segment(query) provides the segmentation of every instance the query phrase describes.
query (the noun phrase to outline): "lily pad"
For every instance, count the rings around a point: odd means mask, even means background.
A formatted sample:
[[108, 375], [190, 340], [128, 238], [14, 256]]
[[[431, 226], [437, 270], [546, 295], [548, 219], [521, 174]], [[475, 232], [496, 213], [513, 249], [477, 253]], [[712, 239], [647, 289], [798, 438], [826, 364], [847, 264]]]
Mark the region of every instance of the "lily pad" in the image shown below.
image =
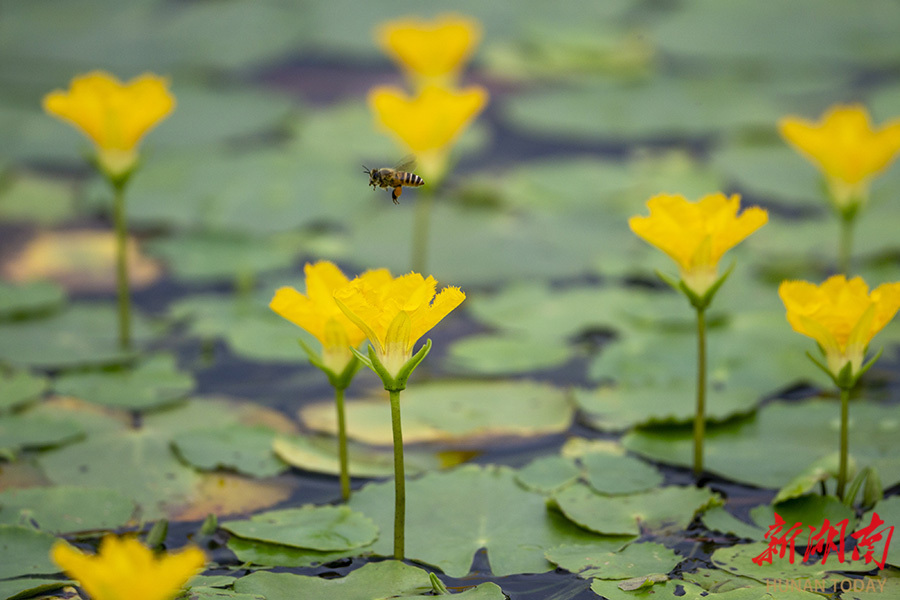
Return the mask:
[[563, 546], [547, 551], [547, 558], [555, 564], [586, 579], [594, 578], [614, 580], [630, 578], [653, 573], [664, 574], [672, 570], [683, 558], [659, 543], [646, 542], [629, 544], [618, 550], [602, 551], [593, 545], [581, 546]]
[[241, 562], [261, 566], [292, 567], [303, 567], [326, 564], [346, 557], [357, 556], [361, 553], [361, 549], [355, 548], [349, 550], [326, 552], [294, 547], [231, 536], [227, 543], [228, 548], [234, 553]]
[[[638, 589], [625, 591], [621, 589], [623, 581], [594, 579], [590, 589], [607, 600], [625, 600], [646, 598], [656, 600], [666, 598], [686, 600], [698, 600], [710, 597], [706, 590], [689, 582], [669, 579], [658, 583], [648, 582]], [[759, 598], [758, 595], [751, 598]], [[749, 598], [741, 600], [752, 600]]]
[[345, 506], [319, 506], [307, 505], [297, 509], [286, 509], [266, 512], [254, 515], [249, 520], [224, 522], [220, 526], [233, 534], [247, 539], [324, 552], [342, 551], [366, 546], [375, 540], [378, 535], [378, 529], [369, 518]]
[[218, 428], [204, 429], [185, 432], [174, 436], [173, 442], [182, 458], [192, 465], [202, 470], [213, 471], [220, 468], [230, 469], [243, 474], [261, 478], [274, 476], [287, 469], [288, 465], [273, 452], [273, 442], [279, 433], [269, 428], [257, 426], [253, 427], [239, 424]]
[[76, 440], [84, 435], [83, 429], [76, 423], [66, 419], [27, 413], [4, 416], [0, 416], [0, 451], [11, 452], [17, 452], [23, 449], [43, 449], [66, 444]]
[[862, 561], [850, 561], [849, 551], [843, 562], [839, 562], [837, 556], [833, 553], [826, 558], [825, 565], [819, 560], [811, 564], [802, 564], [803, 548], [794, 558], [793, 564], [790, 563], [787, 553], [783, 558], [778, 557], [777, 550], [770, 564], [764, 560], [758, 565], [753, 560], [767, 552], [770, 544], [762, 541], [748, 544], [740, 544], [725, 548], [720, 548], [714, 551], [711, 558], [712, 563], [735, 574], [752, 578], [762, 582], [769, 580], [811, 579], [833, 583], [837, 579], [844, 578], [831, 572], [833, 571], [864, 572], [872, 570], [872, 564], [865, 565]]
[[24, 222], [47, 226], [57, 225], [74, 215], [74, 187], [69, 183], [26, 173], [17, 173], [5, 184], [0, 192], [0, 222]]
[[[109, 305], [76, 305], [62, 313], [49, 317], [0, 325], [0, 360], [16, 365], [44, 368], [69, 368], [91, 365], [106, 365], [119, 364], [132, 360], [136, 352], [122, 350], [119, 345], [116, 310]], [[132, 310], [132, 329], [133, 343], [139, 347], [150, 338], [150, 330], [145, 320]]]
[[60, 569], [49, 558], [50, 549], [58, 539], [49, 533], [38, 531], [31, 527], [26, 527], [0, 524], [0, 552], [5, 558], [0, 564], [0, 580], [24, 575], [51, 574], [57, 573]]
[[[503, 467], [480, 467], [472, 465], [461, 467], [447, 473], [430, 473], [407, 482], [406, 553], [408, 558], [437, 566], [451, 577], [461, 577], [468, 574], [475, 552], [486, 547], [493, 574], [499, 576], [515, 573], [544, 572], [552, 568], [543, 555], [547, 549], [566, 543], [586, 543], [594, 541], [597, 537], [570, 523], [554, 511], [547, 511], [545, 496], [523, 490], [514, 480], [514, 471]], [[376, 554], [388, 555], [392, 552], [393, 510], [393, 482], [369, 484], [353, 495], [348, 506], [373, 518], [382, 532], [372, 549]]]
[[[860, 519], [860, 525], [867, 526], [873, 522], [873, 513], [878, 515], [880, 519], [884, 521], [888, 527], [893, 527], [900, 523], [900, 496], [892, 496], [879, 502]], [[896, 542], [897, 538], [892, 538], [892, 542], [889, 547], [886, 560], [890, 564], [896, 567], [900, 567], [900, 543]], [[881, 561], [884, 557], [876, 553], [874, 557]], [[885, 527], [879, 527], [874, 531], [877, 533], [882, 531]], [[882, 533], [886, 540], [887, 532]]]
[[49, 386], [49, 382], [46, 378], [32, 374], [26, 371], [7, 371], [0, 368], [0, 388], [3, 392], [0, 396], [0, 414], [10, 411], [35, 400], [45, 393]]
[[81, 372], [64, 374], [56, 380], [54, 385], [56, 393], [74, 396], [95, 403], [111, 407], [134, 411], [148, 410], [183, 400], [194, 388], [194, 379], [190, 374], [178, 370], [173, 355], [155, 355], [132, 369], [103, 372]]
[[[708, 428], [705, 443], [705, 469], [731, 479], [762, 487], [781, 488], [818, 459], [835, 451], [839, 436], [839, 408], [838, 403], [815, 399], [799, 402], [775, 401], [765, 406], [754, 416]], [[897, 430], [900, 426], [892, 407], [862, 401], [853, 403], [850, 409], [849, 449], [859, 465], [876, 467], [886, 488], [900, 481], [900, 463], [894, 451]], [[692, 433], [685, 429], [646, 429], [628, 433], [622, 440], [626, 448], [647, 457], [664, 463], [688, 466], [692, 464]]]
[[638, 494], [614, 496], [599, 495], [584, 484], [574, 484], [554, 494], [553, 501], [566, 516], [574, 522], [592, 531], [606, 535], [638, 535], [644, 530], [677, 530], [686, 528], [696, 514], [720, 502], [719, 496], [709, 490], [687, 487], [669, 486]]
[[0, 581], [0, 596], [9, 600], [20, 600], [37, 596], [46, 592], [50, 592], [68, 585], [72, 585], [70, 581], [53, 579], [37, 578], [22, 578], [9, 580]]
[[449, 350], [449, 369], [455, 372], [489, 375], [530, 372], [539, 369], [548, 369], [562, 365], [574, 357], [574, 349], [559, 340], [545, 340], [537, 338], [506, 335], [475, 335], [466, 337], [452, 344]]
[[517, 471], [516, 480], [526, 488], [543, 493], [549, 493], [566, 485], [576, 480], [583, 470], [576, 465], [574, 460], [561, 456], [543, 456], [535, 459]]
[[[750, 515], [754, 522], [766, 531], [775, 523], [775, 513], [782, 517], [786, 523], [783, 527], [780, 535], [784, 535], [795, 523], [800, 523], [802, 527], [796, 539], [798, 548], [807, 544], [809, 537], [814, 531], [819, 532], [826, 518], [835, 528], [842, 520], [847, 520], [846, 531], [848, 535], [854, 530], [857, 521], [854, 511], [832, 496], [823, 496], [811, 494], [771, 505], [762, 505], [755, 507], [750, 511]], [[755, 539], [762, 540], [762, 536]]]
[[606, 494], [626, 494], [644, 491], [654, 488], [663, 483], [663, 476], [656, 468], [637, 458], [625, 455], [621, 456], [596, 452], [587, 454], [581, 458], [581, 462], [584, 466], [586, 471], [586, 480], [590, 487], [599, 492]]
[[338, 596], [344, 600], [376, 600], [395, 597], [399, 595], [419, 595], [432, 589], [428, 573], [420, 568], [394, 561], [386, 561], [375, 563], [369, 563], [341, 578], [329, 579], [284, 573], [276, 573], [260, 571], [241, 578], [235, 582], [235, 591], [260, 595], [270, 600], [290, 600], [299, 597], [309, 600], [330, 600]]
[[[566, 392], [549, 385], [530, 382], [450, 382], [428, 383], [412, 386], [401, 395], [404, 440], [408, 442], [427, 441], [449, 441], [470, 438], [495, 438], [501, 436], [536, 436], [565, 431], [571, 422], [573, 411]], [[389, 408], [383, 398], [377, 400], [351, 401], [346, 403], [348, 436], [367, 443], [389, 445], [393, 440]], [[336, 431], [336, 416], [332, 402], [306, 406], [299, 411], [303, 422], [312, 429], [332, 433]]]
[[[280, 437], [272, 443], [271, 450], [282, 460], [292, 466], [302, 470], [336, 475], [341, 471], [337, 451], [337, 439], [333, 437], [295, 435], [288, 437]], [[394, 474], [393, 452], [356, 444], [352, 441], [348, 443], [349, 471], [352, 477], [388, 477]], [[439, 457], [412, 449], [406, 449], [404, 455], [406, 474], [411, 475], [439, 468], [442, 464]]]
[[128, 498], [113, 490], [84, 488], [71, 486], [56, 486], [22, 489], [11, 489], [0, 492], [0, 523], [15, 525], [31, 525], [43, 531], [59, 534], [117, 529], [127, 524], [134, 512], [135, 506]]
[[61, 307], [66, 301], [66, 293], [61, 286], [52, 282], [39, 280], [20, 284], [14, 284], [0, 281], [0, 319], [20, 318], [33, 316], [54, 311]]

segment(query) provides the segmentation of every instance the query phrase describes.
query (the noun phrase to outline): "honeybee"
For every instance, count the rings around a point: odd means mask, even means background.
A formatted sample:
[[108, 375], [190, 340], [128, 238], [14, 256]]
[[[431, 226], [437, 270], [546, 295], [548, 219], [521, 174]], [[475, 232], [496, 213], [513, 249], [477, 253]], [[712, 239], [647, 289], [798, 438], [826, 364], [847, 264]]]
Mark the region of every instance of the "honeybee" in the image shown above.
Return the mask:
[[414, 173], [410, 172], [415, 166], [415, 161], [414, 157], [407, 157], [402, 160], [393, 168], [388, 168], [370, 169], [363, 165], [364, 172], [369, 175], [369, 185], [375, 189], [376, 187], [385, 188], [392, 188], [391, 195], [394, 204], [399, 204], [398, 198], [402, 192], [402, 186], [415, 187], [424, 185], [424, 180], [419, 176]]

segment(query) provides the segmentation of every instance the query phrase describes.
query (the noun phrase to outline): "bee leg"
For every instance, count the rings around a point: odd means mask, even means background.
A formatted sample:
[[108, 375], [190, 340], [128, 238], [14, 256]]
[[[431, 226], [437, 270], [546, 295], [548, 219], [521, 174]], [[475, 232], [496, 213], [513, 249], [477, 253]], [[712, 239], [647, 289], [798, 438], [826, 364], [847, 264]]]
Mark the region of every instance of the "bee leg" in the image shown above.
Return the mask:
[[395, 204], [399, 204], [398, 197], [401, 195], [402, 191], [402, 186], [396, 186], [392, 191], [392, 199], [394, 203]]

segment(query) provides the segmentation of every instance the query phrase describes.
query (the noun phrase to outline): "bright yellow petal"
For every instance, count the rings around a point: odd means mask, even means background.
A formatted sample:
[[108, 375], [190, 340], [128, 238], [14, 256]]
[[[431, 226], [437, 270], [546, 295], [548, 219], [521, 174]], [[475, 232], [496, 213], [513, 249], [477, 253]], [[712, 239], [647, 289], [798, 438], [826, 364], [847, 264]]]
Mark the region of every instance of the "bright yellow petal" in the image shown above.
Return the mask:
[[169, 600], [177, 595], [188, 579], [201, 570], [206, 560], [202, 551], [194, 547], [189, 547], [178, 553], [168, 553], [157, 556], [148, 548], [133, 538], [120, 538], [111, 535], [104, 538], [96, 555], [86, 555], [62, 541], [51, 548], [51, 558], [85, 589], [93, 600]]
[[372, 90], [369, 95], [369, 101], [378, 123], [398, 138], [412, 153], [417, 155], [438, 150], [447, 151], [454, 141], [478, 114], [482, 111], [488, 100], [488, 93], [481, 87], [472, 87], [461, 90], [453, 90], [431, 85], [424, 88], [418, 95], [411, 97], [398, 88], [379, 87]]
[[457, 287], [450, 286], [443, 289], [436, 295], [431, 303], [423, 307], [414, 315], [413, 319], [409, 345], [410, 349], [426, 333], [464, 301], [467, 296]]
[[432, 21], [425, 21], [417, 19], [401, 19], [387, 22], [377, 29], [376, 38], [382, 48], [405, 68], [417, 75], [427, 77], [439, 77], [456, 74], [471, 55], [481, 36], [481, 28], [478, 22], [469, 18], [452, 15], [443, 15]]
[[326, 318], [307, 297], [292, 287], [282, 287], [277, 290], [269, 305], [274, 312], [310, 333], [324, 345], [326, 340], [324, 327]]

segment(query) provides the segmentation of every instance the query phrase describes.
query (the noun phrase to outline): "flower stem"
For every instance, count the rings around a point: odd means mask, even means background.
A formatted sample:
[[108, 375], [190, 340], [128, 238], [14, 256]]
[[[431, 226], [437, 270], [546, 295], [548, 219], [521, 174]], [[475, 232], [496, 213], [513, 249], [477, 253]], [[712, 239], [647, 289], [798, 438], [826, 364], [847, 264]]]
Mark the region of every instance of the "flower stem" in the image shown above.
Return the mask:
[[433, 193], [423, 188], [416, 200], [414, 215], [411, 264], [411, 269], [416, 272], [423, 273], [427, 271], [430, 225], [433, 202]]
[[130, 316], [130, 297], [127, 258], [127, 227], [124, 206], [125, 202], [124, 183], [114, 183], [113, 217], [116, 234], [116, 261], [119, 338], [121, 349], [129, 349], [131, 345]]
[[338, 435], [338, 452], [339, 456], [341, 493], [343, 501], [349, 501], [351, 492], [348, 462], [348, 456], [345, 411], [344, 398], [344, 389], [339, 387], [335, 387], [335, 399], [337, 415]]
[[839, 273], [843, 274], [849, 277], [850, 273], [852, 251], [854, 219], [855, 215], [843, 214], [840, 217], [840, 241], [838, 263]]
[[399, 397], [401, 392], [397, 391], [389, 391], [391, 408], [394, 451], [395, 497], [394, 544], [394, 558], [401, 561], [404, 557], [405, 549], [405, 475], [401, 421]]
[[843, 500], [844, 496], [847, 479], [848, 453], [848, 431], [849, 409], [849, 402], [850, 390], [846, 388], [841, 389], [840, 445], [839, 456], [839, 469], [836, 494], [839, 500]]
[[703, 471], [703, 447], [705, 431], [706, 371], [706, 336], [705, 309], [697, 308], [697, 336], [698, 340], [697, 363], [697, 400], [694, 424], [694, 464], [693, 469], [695, 478], [699, 478]]

